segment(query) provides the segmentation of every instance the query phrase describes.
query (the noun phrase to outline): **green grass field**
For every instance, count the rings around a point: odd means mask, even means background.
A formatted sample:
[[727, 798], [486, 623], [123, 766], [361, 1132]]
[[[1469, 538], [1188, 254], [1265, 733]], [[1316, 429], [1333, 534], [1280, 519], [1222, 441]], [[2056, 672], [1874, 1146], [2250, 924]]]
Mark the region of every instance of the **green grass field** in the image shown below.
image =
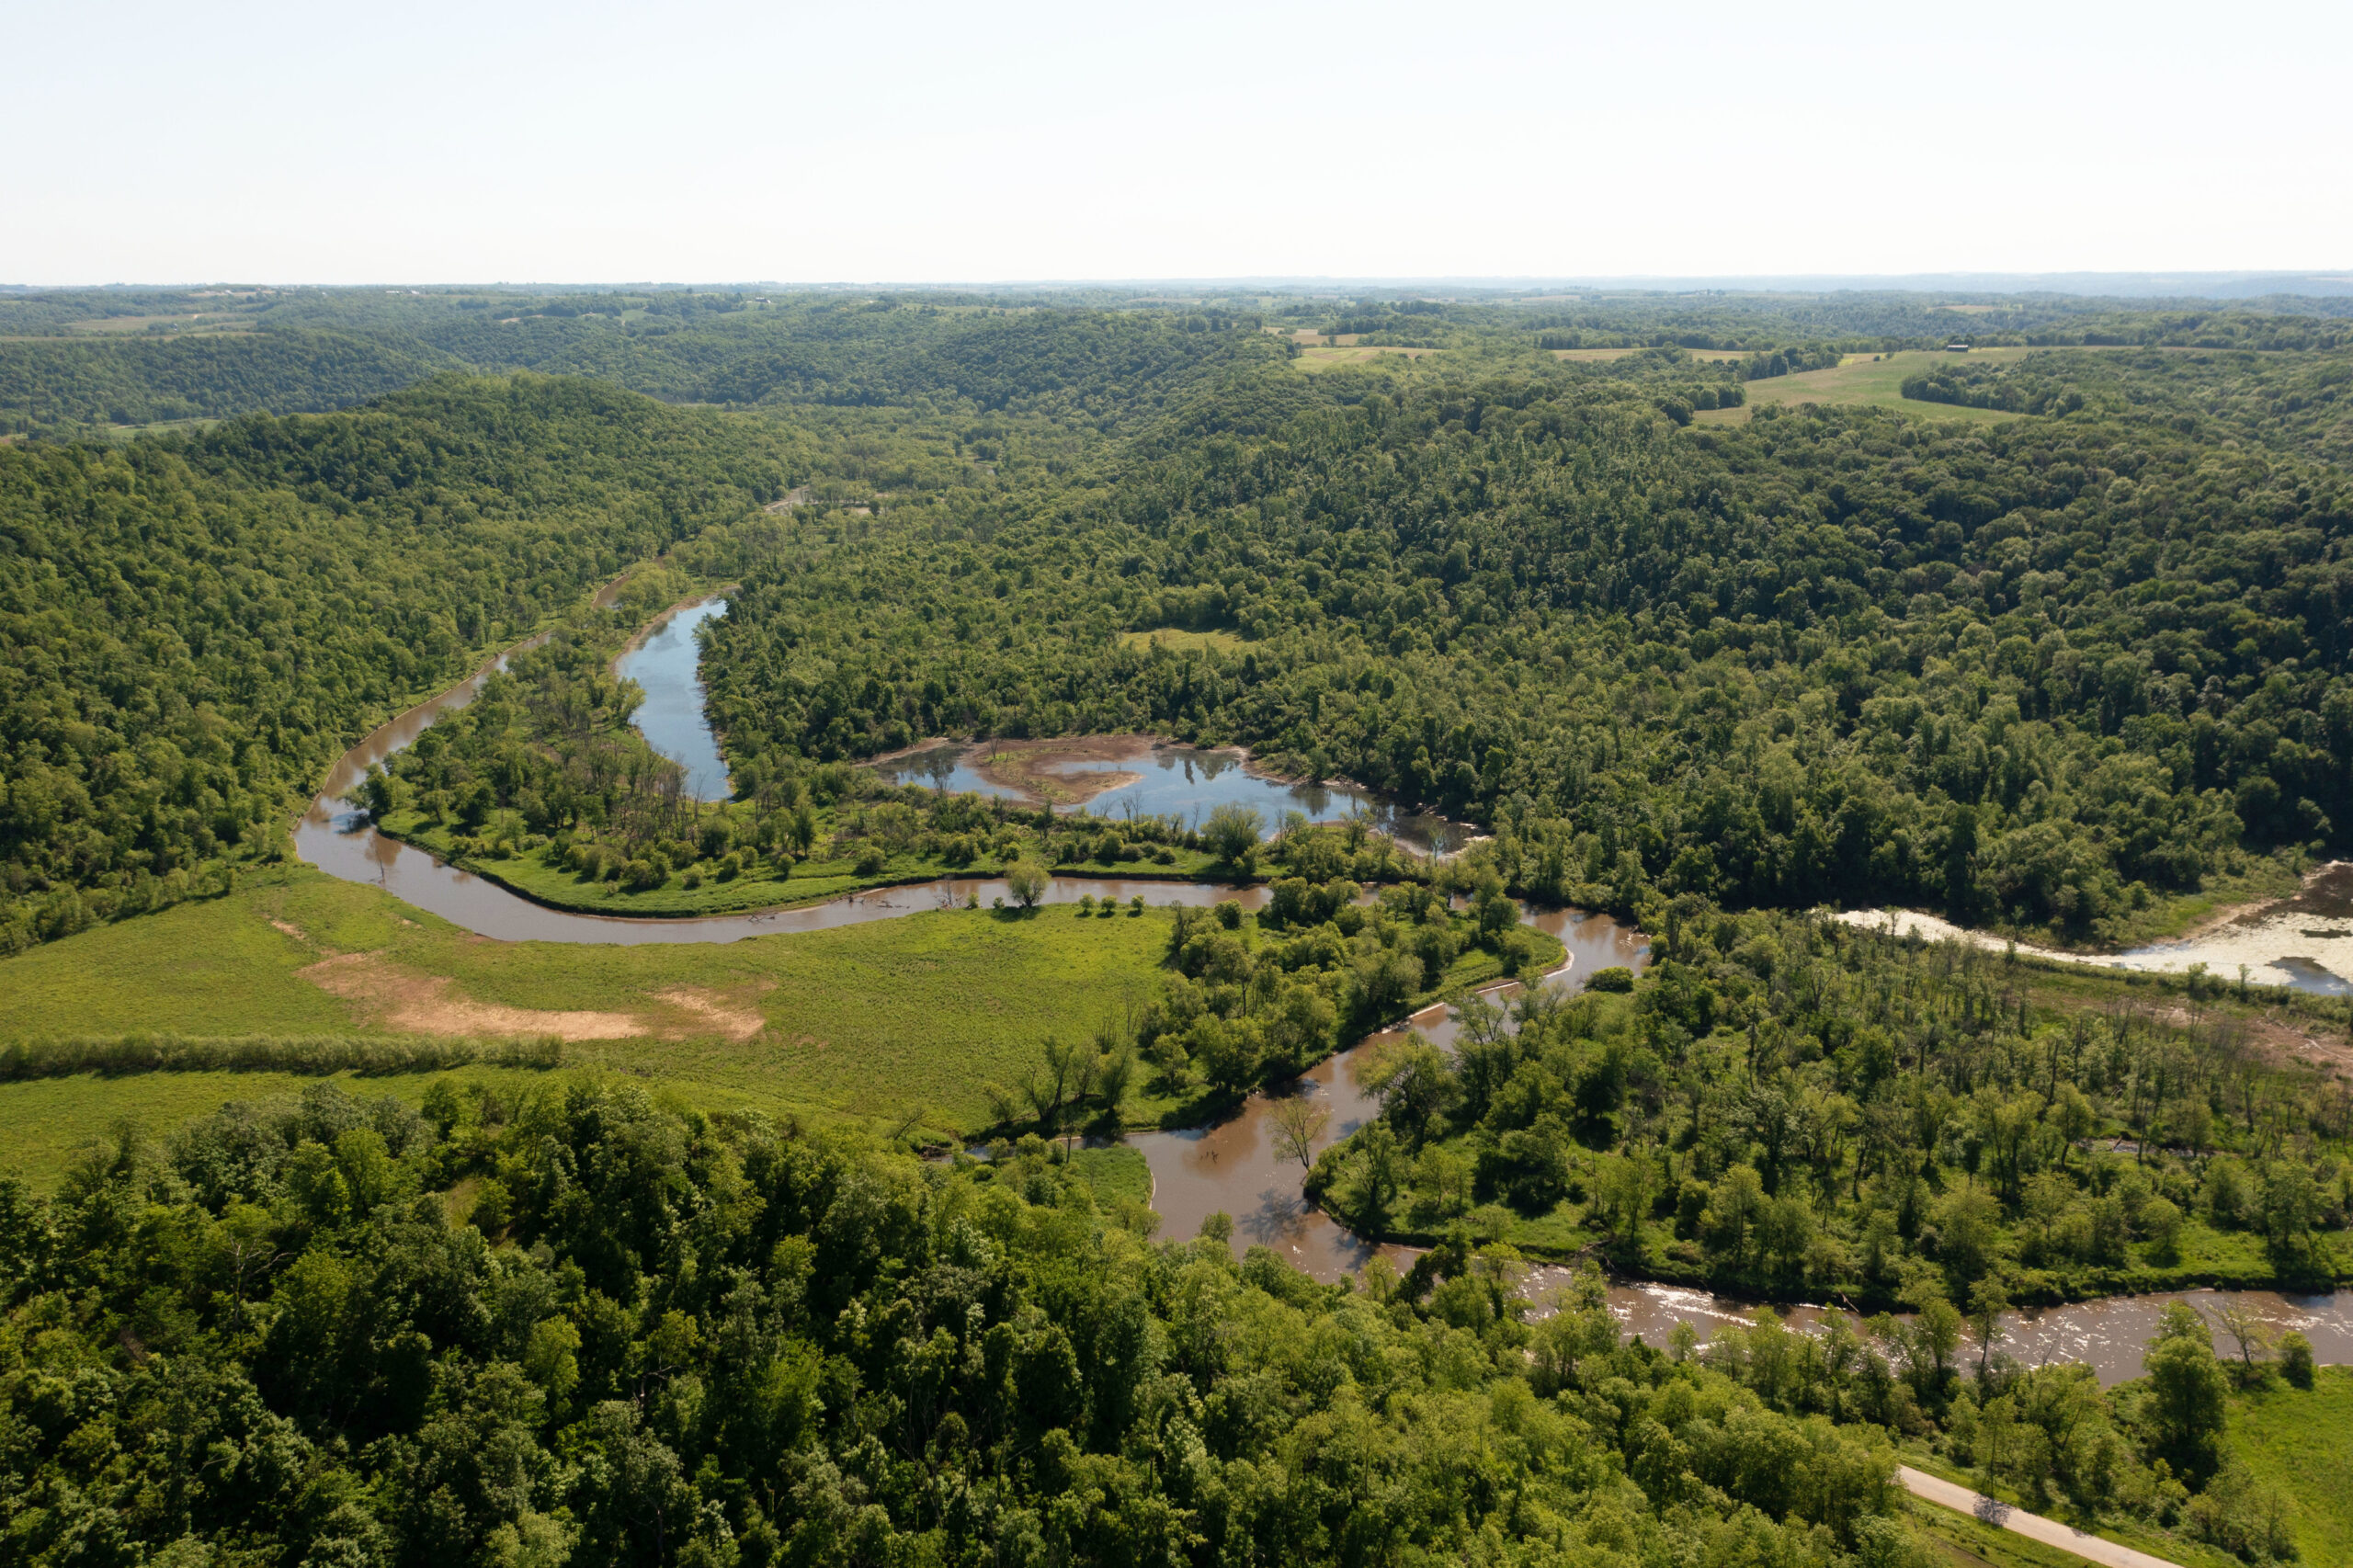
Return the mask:
[[1117, 634], [1115, 641], [1125, 647], [1144, 653], [1154, 647], [1165, 647], [1172, 652], [1211, 651], [1221, 653], [1234, 653], [1248, 645], [1247, 640], [1233, 632], [1225, 631], [1193, 631], [1167, 628], [1150, 631], [1127, 631]]
[[[701, 1104], [746, 1106], [958, 1137], [990, 1124], [989, 1083], [1010, 1084], [1040, 1060], [1047, 1039], [1084, 1040], [1154, 994], [1172, 917], [1165, 907], [1103, 918], [1063, 904], [1029, 912], [932, 911], [823, 932], [786, 934], [730, 943], [619, 947], [490, 941], [398, 903], [381, 892], [295, 866], [251, 879], [233, 894], [86, 932], [0, 961], [0, 1015], [18, 1039], [139, 1035], [567, 1035], [566, 1065], [623, 1072], [676, 1085]], [[279, 1074], [210, 1073], [0, 1083], [0, 1144], [36, 1179], [53, 1180], [64, 1154], [130, 1113], [155, 1127], [258, 1092]], [[1199, 1114], [1192, 1103], [1150, 1096], [1141, 1078], [1121, 1116], [1132, 1125]], [[1495, 977], [1495, 959], [1473, 949], [1451, 969], [1440, 994]]]
[[1881, 407], [1928, 417], [1985, 423], [2028, 417], [2022, 415], [1903, 399], [1901, 381], [1936, 364], [1959, 361], [2008, 363], [2029, 352], [2024, 348], [1994, 348], [1950, 356], [1938, 351], [1902, 351], [1881, 358], [1868, 355], [1850, 356], [1837, 368], [1745, 382], [1746, 403], [1734, 409], [1701, 411], [1694, 415], [1695, 421], [1708, 423], [1740, 423], [1750, 417], [1756, 408], [1768, 403], [1792, 405], [1808, 403]]
[[1317, 373], [1347, 367], [1362, 367], [1385, 359], [1408, 365], [1416, 358], [1441, 352], [1436, 349], [1361, 346], [1339, 346], [1336, 347], [1303, 347], [1294, 363], [1304, 373]]
[[2286, 1494], [2290, 1532], [2303, 1562], [2315, 1565], [2353, 1563], [2353, 1366], [2320, 1367], [2313, 1389], [2302, 1392], [2277, 1381], [2265, 1389], [2232, 1396], [2229, 1441], [2241, 1460]]
[[1076, 1150], [1070, 1158], [1071, 1168], [1094, 1189], [1099, 1200], [1107, 1204], [1122, 1201], [1149, 1205], [1154, 1186], [1148, 1162], [1141, 1152], [1123, 1143]]

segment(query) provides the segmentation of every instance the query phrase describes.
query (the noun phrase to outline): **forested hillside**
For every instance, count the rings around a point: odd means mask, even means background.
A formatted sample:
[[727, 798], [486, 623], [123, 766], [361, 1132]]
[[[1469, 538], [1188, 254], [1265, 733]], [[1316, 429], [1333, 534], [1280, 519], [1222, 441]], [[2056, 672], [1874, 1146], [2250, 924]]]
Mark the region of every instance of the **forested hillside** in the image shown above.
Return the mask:
[[2341, 466], [2353, 456], [2353, 354], [2181, 353], [2144, 349], [2135, 352], [2039, 352], [2007, 366], [1958, 360], [1904, 384], [1905, 398], [2043, 415], [2060, 414], [2154, 428], [2163, 438], [2238, 443], [2322, 459]]
[[1553, 349], [1590, 355], [1638, 348], [1738, 357], [1711, 375], [1773, 375], [1835, 363], [1839, 353], [1938, 347], [1956, 333], [1981, 344], [2161, 346], [2306, 355], [2353, 344], [2345, 301], [2212, 302], [1925, 295], [1891, 292], [1731, 295], [1597, 290], [1572, 297], [1465, 288], [1438, 297], [1413, 290], [1208, 290], [1188, 300], [1105, 287], [1017, 291], [779, 292], [678, 290], [537, 291], [506, 289], [111, 290], [0, 293], [0, 431], [56, 435], [172, 420], [334, 409], [451, 369], [587, 375], [672, 402], [1038, 415], [1131, 430], [1208, 380], [1281, 357], [1297, 333], [1315, 341], [1438, 349], [1461, 364], [1529, 375], [1556, 370]]
[[[1915, 1561], [1889, 1517], [1893, 1456], [1879, 1427], [1834, 1423], [1805, 1390], [1754, 1390], [1733, 1375], [1621, 1340], [1592, 1282], [1562, 1313], [1530, 1325], [1506, 1256], [1447, 1278], [1321, 1287], [1263, 1248], [1236, 1265], [1222, 1238], [1155, 1246], [1141, 1204], [1096, 1191], [1034, 1142], [995, 1165], [925, 1165], [761, 1122], [658, 1111], [641, 1093], [584, 1089], [516, 1107], [444, 1090], [416, 1113], [324, 1089], [276, 1112], [236, 1106], [155, 1147], [95, 1159], [51, 1204], [0, 1183], [0, 1539], [23, 1561], [341, 1563], [1358, 1563], [1434, 1559], [1893, 1567]], [[1874, 1358], [1837, 1414], [1893, 1411], [1912, 1397]]]
[[137, 338], [0, 341], [0, 433], [227, 417], [256, 411], [313, 412], [347, 406], [407, 386], [459, 362], [417, 345], [350, 333], [296, 331]]
[[622, 570], [713, 523], [735, 521], [785, 489], [803, 458], [788, 432], [674, 409], [587, 381], [521, 379], [432, 382], [352, 415], [237, 419], [200, 437], [101, 446], [0, 448], [0, 944], [11, 948], [184, 897], [233, 861], [270, 853], [328, 763], [361, 729], [428, 693]]
[[1053, 308], [926, 304], [823, 297], [749, 309], [740, 296], [710, 302], [691, 296], [632, 302], [595, 300], [506, 315], [486, 308], [426, 311], [338, 301], [337, 308], [287, 306], [251, 316], [255, 330], [150, 337], [25, 336], [0, 342], [0, 432], [73, 432], [88, 426], [337, 408], [452, 369], [588, 376], [673, 403], [898, 407], [929, 413], [1041, 414], [1096, 426], [1131, 427], [1222, 368], [1280, 358], [1280, 347], [1229, 315], [1102, 312]]
[[[711, 709], [742, 776], [783, 780], [803, 763], [858, 758], [930, 734], [1142, 730], [1254, 744], [1286, 770], [1347, 778], [1500, 828], [1524, 847], [1517, 891], [1625, 909], [1685, 892], [1754, 906], [1898, 901], [2071, 940], [2113, 939], [2166, 897], [2342, 847], [2353, 822], [2353, 574], [2330, 356], [2070, 353], [1938, 382], [1964, 402], [2078, 377], [2082, 404], [1969, 429], [1880, 412], [1763, 409], [1745, 423], [1687, 426], [1693, 407], [1733, 401], [1756, 360], [1696, 366], [1674, 347], [1599, 362], [1427, 360], [1301, 374], [1289, 346], [1230, 315], [811, 300], [581, 299], [518, 320], [395, 298], [381, 324], [462, 357], [501, 351], [647, 384], [665, 396], [764, 403], [762, 415], [670, 410], [590, 381], [436, 382], [353, 415], [254, 420], [119, 450], [40, 444], [0, 456], [13, 551], [7, 858], [17, 941], [162, 895], [142, 889], [244, 844], [358, 725], [627, 564], [805, 483], [814, 505], [767, 528], [711, 646]], [[1129, 635], [1165, 628], [1219, 634], [1188, 653], [1146, 650]], [[62, 347], [192, 355], [229, 336]], [[198, 742], [176, 706], [221, 716], [234, 743]], [[161, 741], [216, 755], [203, 774], [151, 749]], [[1447, 312], [1381, 307], [1397, 321], [1447, 328]]]
[[[811, 526], [772, 570], [753, 576], [713, 636], [712, 703], [733, 756], [858, 756], [932, 733], [1148, 730], [1260, 745], [1281, 767], [1347, 778], [1516, 831], [1529, 844], [1528, 891], [1630, 906], [1648, 886], [1756, 904], [1898, 900], [2088, 937], [2157, 895], [2244, 869], [2246, 855], [2341, 846], [2353, 824], [2353, 494], [2338, 470], [2097, 421], [2040, 421], [1962, 430], [1864, 410], [1759, 415], [1745, 426], [1679, 431], [1638, 388], [1505, 381], [1429, 385], [1309, 410], [1271, 429], [1138, 450], [1078, 492], [979, 520]], [[1137, 651], [1117, 636], [1163, 626], [1230, 632], [1226, 650]]]

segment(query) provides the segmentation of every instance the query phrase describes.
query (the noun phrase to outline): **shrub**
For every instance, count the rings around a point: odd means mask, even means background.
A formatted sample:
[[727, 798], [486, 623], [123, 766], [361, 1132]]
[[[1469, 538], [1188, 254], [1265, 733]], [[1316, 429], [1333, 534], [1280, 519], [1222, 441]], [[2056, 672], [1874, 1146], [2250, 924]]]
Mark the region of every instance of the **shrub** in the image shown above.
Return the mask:
[[2279, 1346], [2279, 1369], [2288, 1382], [2298, 1389], [2308, 1390], [2313, 1386], [2315, 1372], [2313, 1349], [2308, 1338], [2302, 1332], [2290, 1331], [2283, 1336]]
[[869, 843], [860, 849], [854, 865], [855, 873], [862, 878], [875, 876], [883, 873], [888, 862], [888, 857], [879, 844]]
[[1051, 875], [1043, 866], [1033, 860], [1024, 858], [1016, 861], [1006, 869], [1005, 877], [1008, 891], [1023, 909], [1034, 907], [1051, 884]]
[[1598, 970], [1586, 979], [1585, 989], [1594, 992], [1624, 994], [1632, 991], [1634, 978], [1631, 970], [1624, 966], [1612, 966]]

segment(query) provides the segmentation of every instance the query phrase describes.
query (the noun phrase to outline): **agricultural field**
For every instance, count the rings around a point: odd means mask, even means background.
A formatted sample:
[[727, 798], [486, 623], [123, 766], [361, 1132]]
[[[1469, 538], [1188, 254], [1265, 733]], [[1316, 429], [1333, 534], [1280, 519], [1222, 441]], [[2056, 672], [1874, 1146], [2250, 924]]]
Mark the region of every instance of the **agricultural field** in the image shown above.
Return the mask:
[[1302, 370], [1313, 373], [1343, 367], [1362, 365], [1393, 356], [1412, 361], [1439, 353], [1437, 349], [1422, 347], [1336, 345], [1322, 347], [1303, 347], [1296, 362]]
[[2023, 348], [1988, 348], [1959, 356], [1937, 350], [1905, 350], [1881, 355], [1849, 354], [1837, 368], [1745, 382], [1746, 403], [1733, 409], [1701, 411], [1694, 415], [1695, 423], [1744, 424], [1757, 407], [1771, 404], [1797, 405], [1809, 403], [1837, 406], [1866, 406], [1972, 422], [2000, 422], [2025, 416], [2004, 412], [1906, 400], [1901, 394], [1902, 381], [1932, 367], [1958, 360], [2007, 364], [2021, 358], [2030, 350]]

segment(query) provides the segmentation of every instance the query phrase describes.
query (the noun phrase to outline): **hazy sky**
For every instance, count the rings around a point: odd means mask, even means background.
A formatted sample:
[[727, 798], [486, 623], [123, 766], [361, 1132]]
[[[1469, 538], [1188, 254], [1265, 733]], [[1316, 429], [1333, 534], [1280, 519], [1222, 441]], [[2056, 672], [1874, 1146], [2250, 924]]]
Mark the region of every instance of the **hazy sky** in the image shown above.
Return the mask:
[[9, 59], [0, 97], [0, 282], [988, 279], [1300, 275], [1494, 276], [2353, 267], [2353, 166], [2342, 120], [2353, 5], [1792, 4], [1395, 6], [754, 5], [165, 5], [0, 0]]

